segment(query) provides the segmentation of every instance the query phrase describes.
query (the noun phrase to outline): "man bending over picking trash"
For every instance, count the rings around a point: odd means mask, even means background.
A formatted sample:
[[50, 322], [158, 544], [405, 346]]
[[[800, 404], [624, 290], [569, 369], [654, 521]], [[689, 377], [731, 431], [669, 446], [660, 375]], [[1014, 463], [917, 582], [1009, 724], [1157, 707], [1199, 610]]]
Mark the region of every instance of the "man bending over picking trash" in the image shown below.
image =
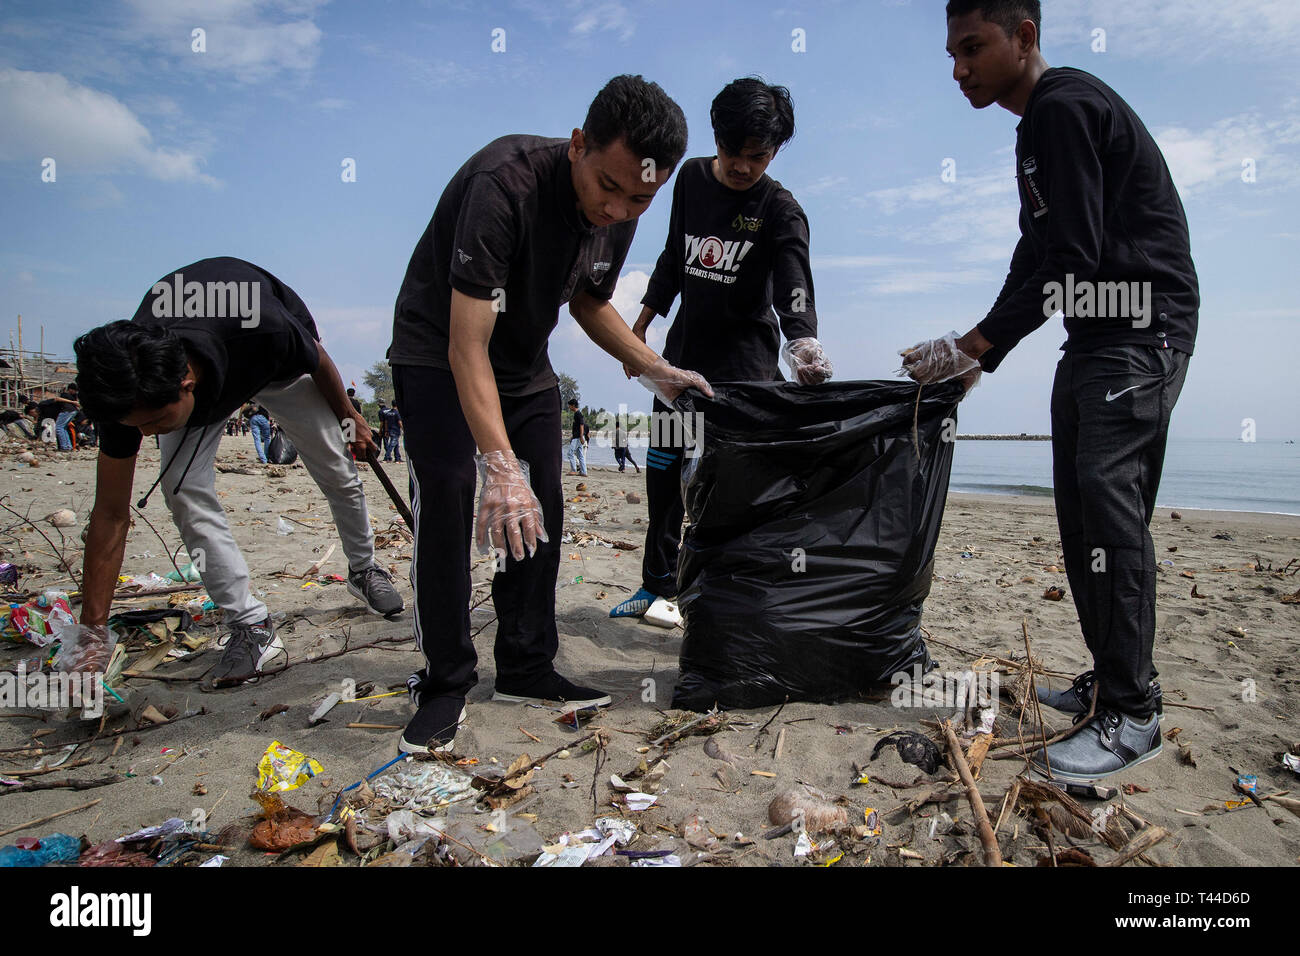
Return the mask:
[[188, 265], [156, 282], [133, 317], [90, 330], [75, 341], [82, 406], [101, 431], [95, 497], [86, 537], [80, 642], [87, 651], [85, 670], [105, 656], [109, 641], [107, 622], [130, 524], [133, 477], [142, 436], [159, 435], [160, 475], [137, 506], [142, 509], [158, 484], [205, 590], [222, 611], [229, 633], [221, 660], [207, 676], [212, 687], [230, 686], [255, 680], [270, 660], [285, 651], [264, 604], [250, 593], [249, 570], [235, 542], [215, 487], [214, 460], [226, 420], [250, 399], [267, 408], [299, 451], [305, 466], [328, 501], [349, 565], [347, 588], [374, 613], [390, 617], [404, 608], [387, 572], [375, 564], [372, 532], [362, 483], [347, 446], [362, 459], [376, 447], [365, 419], [350, 403], [335, 365], [319, 341], [314, 320], [298, 295], [265, 270], [236, 258], [211, 258]]

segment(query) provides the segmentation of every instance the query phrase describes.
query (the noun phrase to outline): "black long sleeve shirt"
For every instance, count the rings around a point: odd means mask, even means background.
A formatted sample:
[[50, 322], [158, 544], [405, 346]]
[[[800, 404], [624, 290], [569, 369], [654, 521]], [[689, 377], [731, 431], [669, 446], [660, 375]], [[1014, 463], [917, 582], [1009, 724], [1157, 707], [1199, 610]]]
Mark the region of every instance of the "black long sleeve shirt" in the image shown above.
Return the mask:
[[[1032, 92], [1017, 130], [1016, 163], [1021, 203], [1020, 224], [1022, 235], [1013, 255], [1009, 273], [994, 306], [977, 328], [995, 346], [980, 359], [985, 371], [993, 371], [1011, 349], [1061, 307], [1068, 336], [1063, 351], [1088, 351], [1116, 344], [1142, 344], [1193, 352], [1200, 300], [1184, 209], [1160, 150], [1143, 123], [1123, 99], [1095, 76], [1073, 68], [1055, 68], [1045, 71]], [[1145, 316], [1136, 306], [1145, 300]]]
[[745, 191], [732, 190], [716, 180], [711, 171], [712, 157], [688, 159], [676, 175], [667, 243], [658, 260], [641, 303], [665, 317], [678, 294], [682, 301], [665, 340], [664, 358], [672, 364], [698, 372], [711, 381], [768, 381], [781, 379], [778, 363], [781, 332], [790, 340], [818, 335], [809, 253], [809, 229], [805, 213], [788, 190], [766, 175]]

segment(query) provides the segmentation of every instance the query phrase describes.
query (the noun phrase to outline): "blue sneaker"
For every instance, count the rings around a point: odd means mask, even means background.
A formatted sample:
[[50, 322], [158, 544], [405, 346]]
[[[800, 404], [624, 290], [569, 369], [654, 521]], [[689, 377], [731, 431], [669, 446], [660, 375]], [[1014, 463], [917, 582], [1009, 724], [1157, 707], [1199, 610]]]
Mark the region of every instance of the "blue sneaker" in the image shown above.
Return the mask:
[[641, 587], [633, 596], [616, 606], [610, 613], [610, 618], [629, 617], [642, 617], [658, 596]]

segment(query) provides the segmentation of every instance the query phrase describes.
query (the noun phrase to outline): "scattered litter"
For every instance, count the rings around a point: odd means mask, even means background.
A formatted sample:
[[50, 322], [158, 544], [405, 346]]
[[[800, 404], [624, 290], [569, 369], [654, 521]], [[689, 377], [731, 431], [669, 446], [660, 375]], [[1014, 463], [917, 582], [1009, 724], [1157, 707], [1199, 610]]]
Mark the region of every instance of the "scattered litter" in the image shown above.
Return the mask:
[[938, 769], [942, 761], [940, 752], [936, 744], [927, 736], [918, 732], [901, 730], [888, 733], [878, 741], [873, 749], [870, 760], [875, 761], [884, 747], [892, 742], [895, 746], [901, 759], [905, 762], [918, 767], [928, 774], [934, 774]]
[[52, 863], [75, 863], [81, 855], [81, 840], [68, 834], [54, 833], [37, 840], [33, 838], [22, 838], [16, 841], [16, 845], [0, 848], [0, 867], [37, 867]]
[[627, 807], [630, 811], [636, 812], [643, 811], [654, 805], [659, 800], [657, 796], [640, 792], [633, 791], [626, 794], [625, 799]]
[[200, 865], [201, 868], [216, 867], [221, 867], [228, 859], [228, 857], [221, 855], [216, 855], [211, 858]]
[[423, 811], [446, 805], [457, 798], [461, 798], [471, 790], [471, 776], [455, 768], [439, 762], [413, 763], [402, 769], [377, 777], [371, 785], [375, 794], [389, 801], [395, 806], [410, 810]]
[[806, 784], [801, 784], [797, 787], [786, 791], [773, 798], [768, 807], [768, 819], [775, 826], [795, 826], [803, 832], [822, 833], [848, 825], [848, 815], [844, 807], [832, 804], [823, 792]]
[[1286, 753], [1282, 755], [1282, 763], [1284, 767], [1300, 775], [1300, 755]]
[[1057, 586], [1051, 586], [1046, 589], [1043, 594], [1043, 598], [1050, 601], [1061, 601], [1064, 597], [1066, 593], [1064, 588]]
[[324, 720], [326, 715], [339, 703], [342, 698], [340, 693], [335, 692], [328, 695], [316, 708], [308, 719], [308, 726], [315, 726]]
[[269, 792], [285, 791], [295, 789], [311, 778], [323, 772], [323, 768], [316, 760], [289, 748], [277, 741], [273, 741], [267, 749], [258, 764], [259, 775], [258, 790]]
[[283, 517], [279, 517], [277, 527], [277, 535], [288, 535], [294, 532], [293, 526]]
[[44, 520], [55, 527], [61, 528], [73, 526], [77, 524], [77, 518], [75, 512], [69, 509], [60, 509], [46, 516]]
[[[648, 856], [633, 859], [630, 865], [636, 867], [682, 867], [682, 860], [676, 855], [671, 853], [661, 856]], [[632, 499], [635, 495], [629, 494], [628, 499]]]
[[281, 852], [315, 840], [319, 834], [313, 816], [284, 803], [277, 793], [258, 790], [251, 794], [261, 807], [263, 819], [255, 825], [249, 837], [249, 843], [252, 847], [273, 852]]

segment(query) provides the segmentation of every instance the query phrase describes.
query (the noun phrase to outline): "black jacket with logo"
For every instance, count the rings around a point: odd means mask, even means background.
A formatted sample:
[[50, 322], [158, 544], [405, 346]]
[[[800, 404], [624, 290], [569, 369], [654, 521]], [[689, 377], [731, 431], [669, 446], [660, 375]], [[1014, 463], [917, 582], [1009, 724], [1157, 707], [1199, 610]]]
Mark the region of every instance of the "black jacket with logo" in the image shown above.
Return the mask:
[[675, 365], [696, 371], [711, 381], [767, 381], [783, 379], [778, 366], [781, 332], [790, 340], [818, 335], [809, 254], [809, 230], [806, 216], [792, 194], [766, 175], [743, 193], [724, 186], [711, 174], [712, 157], [688, 159], [676, 176], [667, 243], [657, 263], [641, 303], [666, 317], [676, 295], [682, 301], [666, 338], [664, 358]]
[[488, 352], [501, 395], [527, 396], [557, 386], [547, 351], [549, 337], [558, 322], [560, 308], [582, 290], [602, 301], [611, 297], [635, 231], [635, 220], [595, 229], [578, 210], [566, 140], [514, 134], [497, 139], [472, 156], [452, 178], [412, 256], [396, 302], [392, 344], [386, 354], [391, 363], [448, 368], [451, 291], [501, 303]]
[[1021, 339], [1042, 325], [1058, 305], [1064, 310], [1068, 338], [1062, 350], [1087, 351], [1116, 344], [1141, 344], [1193, 352], [1200, 300], [1185, 212], [1161, 151], [1139, 118], [1123, 99], [1096, 77], [1074, 68], [1056, 68], [1045, 71], [1031, 94], [1017, 132], [1016, 159], [1021, 205], [1021, 238], [1013, 255], [1009, 275], [991, 311], [978, 327], [994, 347], [980, 360], [984, 369], [992, 372]]

